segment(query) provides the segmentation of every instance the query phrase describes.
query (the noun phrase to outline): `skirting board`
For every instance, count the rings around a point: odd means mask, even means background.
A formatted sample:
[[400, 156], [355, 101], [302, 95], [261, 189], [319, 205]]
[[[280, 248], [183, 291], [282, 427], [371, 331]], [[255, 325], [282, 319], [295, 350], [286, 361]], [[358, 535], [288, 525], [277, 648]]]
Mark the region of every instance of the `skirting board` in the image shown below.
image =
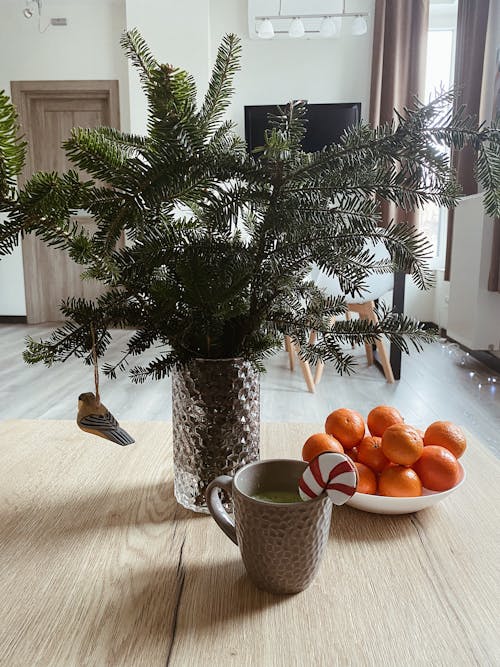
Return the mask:
[[446, 330], [442, 330], [447, 339], [453, 343], [458, 344], [460, 348], [482, 363], [490, 369], [497, 372], [500, 372], [500, 358], [496, 356], [490, 352], [486, 350], [473, 350], [468, 348], [452, 338], [446, 335]]

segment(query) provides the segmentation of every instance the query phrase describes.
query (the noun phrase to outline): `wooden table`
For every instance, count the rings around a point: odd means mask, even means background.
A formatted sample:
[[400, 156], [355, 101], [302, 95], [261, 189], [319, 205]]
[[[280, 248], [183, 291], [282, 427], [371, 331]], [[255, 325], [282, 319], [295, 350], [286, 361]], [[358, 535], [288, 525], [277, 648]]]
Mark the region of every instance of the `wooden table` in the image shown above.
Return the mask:
[[[81, 433], [71, 421], [16, 421], [0, 424], [0, 664], [10, 667], [69, 667], [123, 665], [135, 667], [234, 665], [238, 667], [368, 665], [481, 665], [500, 665], [498, 560], [499, 462], [471, 436], [464, 462], [468, 475], [465, 485], [441, 504], [418, 514], [395, 517], [371, 515], [345, 507], [334, 509], [330, 542], [319, 575], [308, 591], [293, 597], [280, 597], [257, 591], [247, 579], [237, 548], [227, 539], [210, 517], [195, 515], [178, 506], [173, 497], [170, 426], [164, 423], [124, 423], [138, 441], [133, 447], [121, 448]], [[297, 456], [304, 438], [316, 430], [314, 425], [263, 424], [263, 456]]]

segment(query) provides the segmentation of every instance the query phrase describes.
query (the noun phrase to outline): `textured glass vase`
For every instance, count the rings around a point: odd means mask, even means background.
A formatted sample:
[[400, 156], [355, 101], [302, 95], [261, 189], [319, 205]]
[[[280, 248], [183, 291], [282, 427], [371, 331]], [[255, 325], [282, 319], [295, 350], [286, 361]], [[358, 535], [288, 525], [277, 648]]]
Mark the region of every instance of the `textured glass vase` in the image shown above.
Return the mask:
[[217, 476], [222, 474], [233, 475], [241, 466], [259, 459], [260, 419], [260, 389], [258, 373], [249, 362], [239, 359], [197, 359], [174, 371], [172, 378], [174, 489], [176, 499], [183, 506], [196, 512], [208, 513], [205, 498], [206, 487]]

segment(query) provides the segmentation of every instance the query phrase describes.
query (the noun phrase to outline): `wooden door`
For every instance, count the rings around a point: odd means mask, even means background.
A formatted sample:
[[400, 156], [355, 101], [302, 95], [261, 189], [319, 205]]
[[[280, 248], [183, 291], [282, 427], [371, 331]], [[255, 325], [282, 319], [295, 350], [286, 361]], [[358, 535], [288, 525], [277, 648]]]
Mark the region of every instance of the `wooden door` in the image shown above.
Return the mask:
[[[83, 127], [110, 126], [119, 129], [118, 81], [38, 81], [33, 82], [12, 82], [12, 99], [18, 111], [22, 131], [28, 144], [28, 151], [26, 167], [20, 181], [21, 186], [34, 172], [41, 170], [63, 172], [70, 168], [76, 168], [68, 161], [61, 144], [68, 138], [73, 127]], [[61, 301], [71, 296], [91, 298], [103, 293], [103, 287], [96, 281], [82, 281], [80, 277], [83, 267], [71, 260], [65, 251], [49, 248], [34, 235], [28, 235], [22, 241], [27, 317], [28, 323], [57, 322], [63, 320], [59, 308]], [[94, 222], [90, 216], [78, 215], [77, 223], [92, 227]]]

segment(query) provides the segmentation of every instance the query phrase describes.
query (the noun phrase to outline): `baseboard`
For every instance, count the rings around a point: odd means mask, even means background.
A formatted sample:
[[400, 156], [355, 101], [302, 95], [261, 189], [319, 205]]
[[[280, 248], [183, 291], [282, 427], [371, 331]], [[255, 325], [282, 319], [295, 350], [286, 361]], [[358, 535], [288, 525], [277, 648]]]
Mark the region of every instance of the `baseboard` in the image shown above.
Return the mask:
[[474, 358], [482, 363], [490, 369], [496, 372], [500, 372], [500, 358], [490, 352], [486, 350], [474, 350], [470, 349], [449, 336], [446, 336], [446, 330], [442, 329], [442, 335], [452, 342], [460, 346], [461, 349], [470, 354]]
[[27, 316], [24, 315], [22, 316], [4, 315], [0, 315], [0, 324], [27, 324]]

